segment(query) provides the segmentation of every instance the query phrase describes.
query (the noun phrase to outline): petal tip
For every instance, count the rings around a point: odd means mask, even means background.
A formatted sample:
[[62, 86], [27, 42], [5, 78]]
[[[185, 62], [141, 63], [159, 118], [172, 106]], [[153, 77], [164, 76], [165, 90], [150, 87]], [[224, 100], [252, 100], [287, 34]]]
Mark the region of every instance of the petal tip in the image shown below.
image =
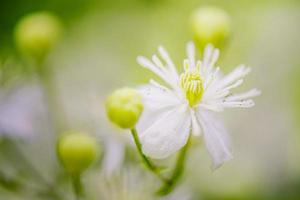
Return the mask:
[[229, 161], [233, 159], [233, 155], [230, 153], [226, 155], [222, 160], [215, 162], [213, 162], [211, 168], [213, 172], [220, 168], [224, 163]]

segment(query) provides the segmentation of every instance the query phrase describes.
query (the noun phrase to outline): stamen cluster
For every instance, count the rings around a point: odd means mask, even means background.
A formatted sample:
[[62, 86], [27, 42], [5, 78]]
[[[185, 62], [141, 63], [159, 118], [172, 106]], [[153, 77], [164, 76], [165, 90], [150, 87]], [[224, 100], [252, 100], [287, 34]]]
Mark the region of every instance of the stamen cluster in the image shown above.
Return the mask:
[[182, 89], [185, 94], [187, 101], [188, 99], [189, 104], [191, 107], [199, 103], [202, 97], [203, 93], [203, 86], [202, 81], [199, 70], [199, 66], [195, 69], [190, 70], [188, 69], [188, 65], [185, 65], [185, 72], [180, 75], [180, 85]]

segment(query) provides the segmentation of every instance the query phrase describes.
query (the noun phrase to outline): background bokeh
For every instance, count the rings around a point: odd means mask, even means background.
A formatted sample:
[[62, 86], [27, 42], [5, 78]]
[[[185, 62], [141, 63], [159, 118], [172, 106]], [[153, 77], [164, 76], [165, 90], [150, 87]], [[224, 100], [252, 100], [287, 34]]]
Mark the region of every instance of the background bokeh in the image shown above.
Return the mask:
[[[164, 45], [180, 70], [185, 53], [185, 43], [193, 38], [189, 25], [190, 14], [196, 9], [202, 6], [216, 6], [227, 11], [231, 17], [232, 23], [230, 38], [221, 50], [221, 57], [218, 63], [223, 71], [228, 72], [239, 64], [243, 63], [252, 67], [252, 72], [246, 79], [245, 88], [257, 87], [262, 90], [262, 95], [256, 99], [256, 107], [248, 110], [235, 109], [222, 114], [233, 141], [234, 159], [213, 173], [210, 168], [210, 161], [201, 142], [192, 148], [187, 163], [188, 167], [180, 187], [168, 198], [177, 200], [190, 199], [201, 200], [286, 199], [295, 200], [300, 199], [300, 80], [300, 2], [296, 0], [201, 0], [48, 0], [43, 1], [31, 0], [3, 0], [0, 6], [0, 169], [0, 200], [57, 199], [54, 189], [63, 195], [63, 199], [73, 199], [67, 176], [62, 170], [56, 157], [56, 141], [59, 134], [51, 124], [49, 113], [58, 120], [62, 118], [66, 121], [67, 129], [84, 131], [95, 136], [104, 150], [100, 160], [83, 176], [88, 199], [122, 200], [147, 199], [155, 199], [151, 194], [158, 182], [147, 171], [141, 168], [128, 134], [112, 126], [105, 117], [104, 102], [108, 94], [116, 88], [146, 83], [152, 74], [138, 65], [135, 58], [139, 55], [151, 56], [159, 45]], [[38, 78], [28, 69], [14, 42], [14, 28], [20, 18], [30, 13], [44, 10], [56, 13], [61, 19], [64, 26], [64, 35], [56, 47], [47, 58], [46, 65], [51, 67], [53, 74], [53, 83], [50, 94], [46, 94]], [[59, 103], [51, 107], [46, 106], [54, 94]], [[46, 189], [40, 187], [41, 176], [50, 185]]]

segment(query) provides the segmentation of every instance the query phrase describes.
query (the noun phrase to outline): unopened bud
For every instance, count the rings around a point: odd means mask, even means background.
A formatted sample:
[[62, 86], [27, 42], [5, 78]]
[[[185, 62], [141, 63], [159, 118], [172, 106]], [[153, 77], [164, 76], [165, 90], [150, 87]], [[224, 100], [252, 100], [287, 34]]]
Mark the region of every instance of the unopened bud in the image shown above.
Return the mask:
[[73, 132], [71, 133], [67, 133], [61, 137], [58, 143], [58, 147], [57, 152], [60, 159], [63, 165], [68, 172], [72, 174], [79, 174], [89, 167], [95, 160], [99, 151], [99, 146], [96, 141], [93, 137], [83, 133], [79, 132]]
[[61, 35], [62, 27], [60, 20], [56, 16], [49, 12], [36, 12], [38, 13], [33, 13], [23, 17], [16, 26], [15, 31], [15, 40], [18, 47], [21, 52], [25, 55], [36, 60], [41, 60], [45, 58], [45, 57], [55, 45], [58, 41]]
[[203, 49], [206, 45], [210, 43], [217, 47], [221, 47], [226, 39], [229, 37], [230, 31], [230, 16], [223, 10], [219, 8], [211, 7], [205, 7], [195, 10], [192, 14], [190, 20], [190, 26], [196, 42], [199, 47]]
[[106, 104], [106, 108], [107, 114], [110, 120], [117, 125], [122, 128], [133, 128], [137, 122], [143, 110], [142, 98], [141, 96], [136, 90], [128, 88], [123, 88], [117, 90], [110, 95], [107, 100]]

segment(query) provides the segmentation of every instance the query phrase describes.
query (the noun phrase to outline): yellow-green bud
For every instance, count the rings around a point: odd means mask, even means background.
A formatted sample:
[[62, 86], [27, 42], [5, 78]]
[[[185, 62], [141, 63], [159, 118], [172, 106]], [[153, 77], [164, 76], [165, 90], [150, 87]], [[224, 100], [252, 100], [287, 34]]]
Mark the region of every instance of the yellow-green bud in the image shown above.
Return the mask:
[[211, 7], [203, 7], [198, 9], [193, 12], [190, 18], [190, 24], [193, 35], [197, 44], [201, 48], [205, 47], [206, 45], [210, 43], [217, 47], [221, 47], [225, 40], [229, 37], [230, 31], [230, 16], [223, 10], [219, 8]]
[[59, 140], [58, 143], [57, 152], [60, 160], [67, 171], [72, 174], [79, 174], [89, 167], [95, 160], [100, 150], [99, 146], [94, 138], [86, 134], [79, 132], [72, 132], [64, 134]]
[[137, 122], [143, 110], [142, 98], [141, 96], [136, 90], [128, 88], [123, 88], [117, 90], [110, 95], [107, 100], [106, 104], [106, 108], [107, 114], [110, 120], [117, 125], [122, 128], [133, 128]]
[[61, 35], [62, 30], [62, 26], [60, 20], [56, 16], [49, 12], [43, 11], [45, 12], [39, 12], [30, 14], [21, 18], [21, 19], [16, 26], [15, 31], [15, 40], [17, 45], [19, 49], [23, 54], [32, 58], [36, 60], [41, 60], [45, 58], [45, 57], [58, 41]]

